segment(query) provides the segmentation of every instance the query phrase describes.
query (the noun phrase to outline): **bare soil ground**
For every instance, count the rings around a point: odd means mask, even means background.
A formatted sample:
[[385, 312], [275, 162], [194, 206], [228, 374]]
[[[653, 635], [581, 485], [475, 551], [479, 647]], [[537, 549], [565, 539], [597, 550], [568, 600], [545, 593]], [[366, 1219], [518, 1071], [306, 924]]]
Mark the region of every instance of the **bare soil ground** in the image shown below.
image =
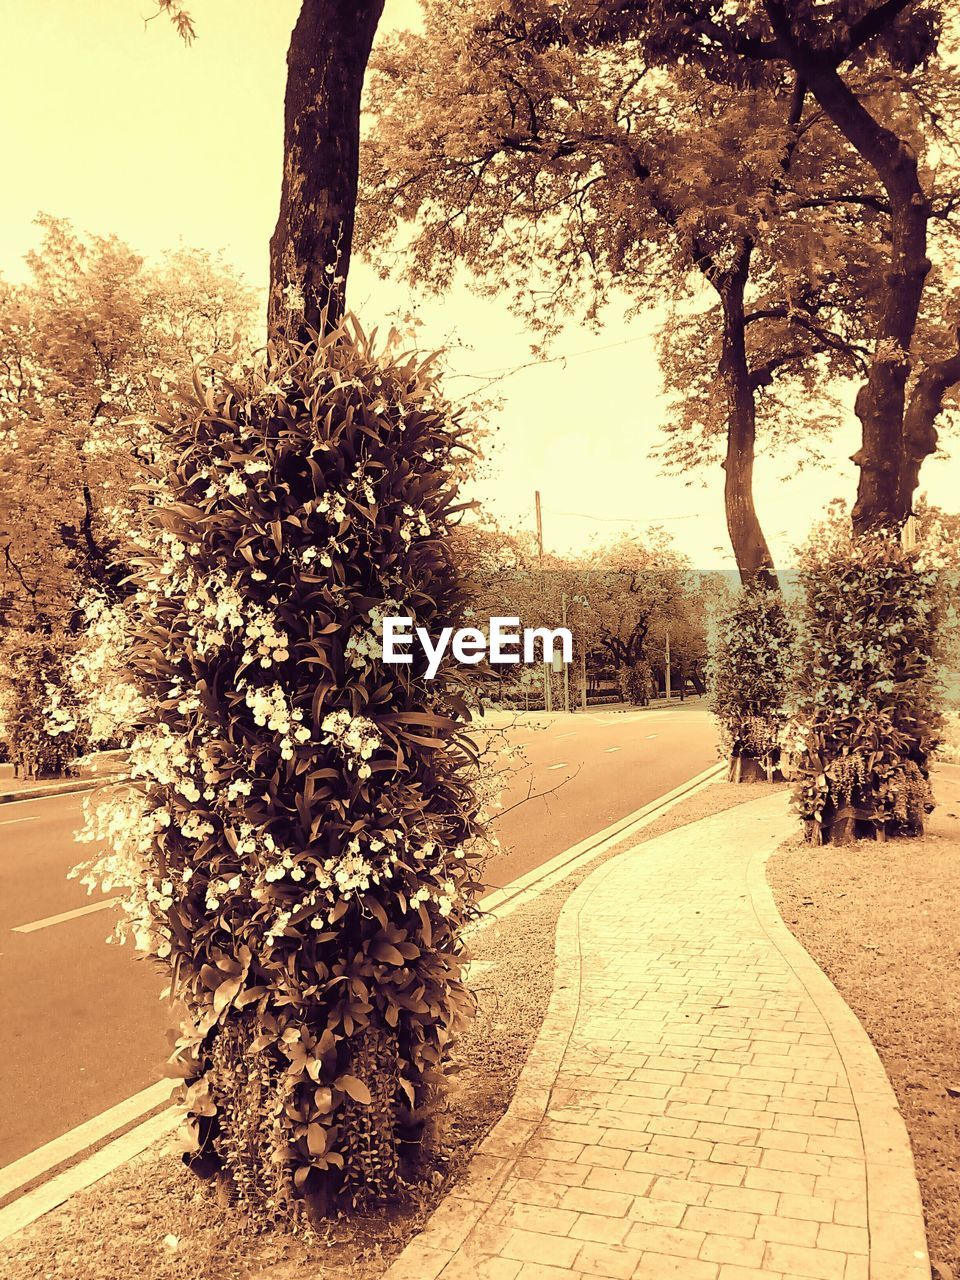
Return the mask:
[[887, 1069], [910, 1133], [927, 1223], [930, 1253], [942, 1280], [960, 1280], [960, 962], [960, 766], [943, 767], [935, 781], [939, 804], [922, 839], [839, 847], [814, 848], [798, 843], [782, 848], [768, 863], [768, 876], [785, 923], [826, 972], [863, 1024]]
[[471, 937], [472, 981], [478, 1004], [477, 1017], [459, 1042], [447, 1105], [431, 1160], [428, 1180], [387, 1212], [330, 1221], [311, 1239], [280, 1230], [255, 1233], [212, 1184], [200, 1182], [182, 1167], [172, 1142], [162, 1143], [0, 1245], [0, 1274], [7, 1280], [224, 1280], [301, 1280], [305, 1274], [324, 1280], [375, 1280], [465, 1169], [476, 1146], [507, 1109], [529, 1050], [539, 1031], [553, 985], [555, 927], [560, 910], [574, 888], [601, 862], [677, 827], [758, 797], [769, 788], [718, 783], [685, 801], [644, 831], [559, 883], [500, 923], [490, 922]]

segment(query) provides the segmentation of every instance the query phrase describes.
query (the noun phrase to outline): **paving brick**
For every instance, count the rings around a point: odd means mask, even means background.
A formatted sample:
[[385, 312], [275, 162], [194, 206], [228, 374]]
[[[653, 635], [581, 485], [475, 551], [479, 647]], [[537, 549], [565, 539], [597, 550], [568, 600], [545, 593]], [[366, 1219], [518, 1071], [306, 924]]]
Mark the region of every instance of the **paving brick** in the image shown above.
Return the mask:
[[626, 1193], [583, 1186], [574, 1188], [568, 1188], [560, 1203], [561, 1207], [583, 1213], [593, 1213], [609, 1217], [624, 1217], [634, 1197]]
[[717, 1264], [696, 1259], [674, 1258], [645, 1253], [640, 1264], [634, 1273], [633, 1280], [717, 1280], [718, 1270]]
[[780, 1197], [777, 1192], [746, 1187], [726, 1187], [713, 1187], [704, 1203], [707, 1208], [719, 1208], [758, 1214], [776, 1214]]
[[783, 1280], [782, 1272], [773, 1271], [763, 1267], [756, 1267], [733, 1264], [721, 1266], [717, 1280]]
[[799, 1195], [788, 1193], [784, 1193], [781, 1198], [779, 1212], [783, 1217], [824, 1222], [828, 1222], [833, 1219], [836, 1202], [832, 1199], [816, 1196]]
[[707, 1234], [699, 1255], [703, 1260], [724, 1264], [735, 1264], [742, 1266], [758, 1267], [762, 1262], [766, 1246], [765, 1241], [724, 1235]]
[[558, 1207], [535, 1206], [523, 1203], [515, 1203], [510, 1206], [508, 1215], [503, 1219], [503, 1225], [519, 1228], [523, 1230], [539, 1232], [554, 1236], [563, 1236], [568, 1234], [579, 1217], [576, 1212]]
[[695, 1181], [709, 1183], [713, 1185], [738, 1186], [743, 1184], [747, 1170], [746, 1166], [719, 1163], [712, 1160], [694, 1161], [689, 1172], [689, 1177]]
[[681, 1224], [684, 1228], [719, 1234], [750, 1237], [754, 1236], [759, 1214], [701, 1206], [690, 1206]]
[[624, 1193], [634, 1197], [645, 1196], [653, 1182], [655, 1175], [650, 1173], [619, 1170], [614, 1171], [601, 1167], [591, 1168], [584, 1185], [585, 1187]]
[[630, 1280], [641, 1260], [640, 1250], [622, 1245], [585, 1242], [576, 1258], [576, 1268], [586, 1274], [609, 1277], [619, 1280]]
[[625, 1239], [627, 1245], [641, 1250], [645, 1253], [691, 1258], [697, 1258], [706, 1237], [706, 1232], [676, 1227], [668, 1227], [646, 1222], [635, 1222], [631, 1227]]
[[580, 1242], [564, 1237], [553, 1237], [542, 1233], [516, 1229], [511, 1231], [508, 1238], [499, 1250], [501, 1256], [523, 1262], [534, 1262], [557, 1267], [570, 1268], [580, 1248]]
[[764, 1265], [772, 1270], [811, 1278], [811, 1280], [844, 1280], [844, 1273], [846, 1265], [846, 1254], [789, 1244], [771, 1243], [767, 1248]]
[[869, 1234], [865, 1228], [842, 1226], [832, 1223], [822, 1223], [819, 1228], [817, 1238], [817, 1247], [845, 1252], [854, 1255], [867, 1255], [869, 1251]]
[[669, 1177], [658, 1177], [653, 1183], [648, 1193], [649, 1198], [654, 1200], [661, 1199], [691, 1205], [702, 1205], [711, 1191], [711, 1185], [697, 1182], [690, 1179], [681, 1179]]
[[629, 1230], [631, 1223], [629, 1218], [615, 1218], [592, 1214], [581, 1214], [568, 1234], [573, 1238], [600, 1243], [615, 1244], [622, 1243]]
[[755, 1234], [758, 1239], [780, 1243], [815, 1246], [820, 1224], [811, 1220], [803, 1220], [767, 1215], [761, 1215], [758, 1221]]
[[812, 1195], [817, 1181], [814, 1175], [799, 1173], [792, 1171], [781, 1171], [761, 1167], [745, 1171], [744, 1185], [755, 1189], [804, 1195]]

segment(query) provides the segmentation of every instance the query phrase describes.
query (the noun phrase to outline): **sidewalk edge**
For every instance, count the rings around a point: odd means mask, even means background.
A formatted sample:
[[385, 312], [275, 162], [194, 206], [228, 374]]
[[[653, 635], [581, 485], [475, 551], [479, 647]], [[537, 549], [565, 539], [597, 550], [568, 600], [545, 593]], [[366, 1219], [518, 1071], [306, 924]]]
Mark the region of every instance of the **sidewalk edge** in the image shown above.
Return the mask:
[[760, 850], [750, 861], [746, 874], [747, 887], [759, 923], [807, 991], [831, 1034], [847, 1075], [860, 1125], [866, 1169], [870, 1280], [929, 1280], [931, 1273], [922, 1203], [910, 1139], [892, 1086], [880, 1058], [863, 1025], [826, 974], [784, 923], [766, 876], [766, 863], [775, 850]]
[[94, 790], [100, 786], [128, 780], [129, 775], [121, 774], [106, 774], [98, 777], [59, 782], [27, 788], [17, 791], [0, 792], [0, 804], [11, 803], [73, 794]]

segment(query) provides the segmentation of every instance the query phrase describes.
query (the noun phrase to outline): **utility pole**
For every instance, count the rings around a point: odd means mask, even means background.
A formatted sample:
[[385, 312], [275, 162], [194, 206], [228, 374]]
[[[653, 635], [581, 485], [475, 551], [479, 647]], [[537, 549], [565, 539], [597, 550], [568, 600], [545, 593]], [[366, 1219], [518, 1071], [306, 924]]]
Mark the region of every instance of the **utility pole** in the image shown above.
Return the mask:
[[[564, 711], [568, 715], [570, 711], [569, 680], [569, 669], [568, 664], [564, 661], [563, 668], [563, 689]], [[563, 593], [561, 602], [562, 610], [562, 627], [566, 630], [567, 624], [567, 594]]]
[[672, 695], [671, 684], [671, 662], [670, 639], [669, 627], [667, 628], [665, 639], [665, 693], [667, 702], [669, 706]]
[[[540, 491], [535, 491], [535, 500], [536, 522], [541, 598], [545, 605], [545, 582], [543, 564], [544, 550], [543, 543], [541, 497]], [[545, 713], [552, 712], [552, 694], [550, 664], [546, 660], [546, 654], [544, 653], [543, 673]]]

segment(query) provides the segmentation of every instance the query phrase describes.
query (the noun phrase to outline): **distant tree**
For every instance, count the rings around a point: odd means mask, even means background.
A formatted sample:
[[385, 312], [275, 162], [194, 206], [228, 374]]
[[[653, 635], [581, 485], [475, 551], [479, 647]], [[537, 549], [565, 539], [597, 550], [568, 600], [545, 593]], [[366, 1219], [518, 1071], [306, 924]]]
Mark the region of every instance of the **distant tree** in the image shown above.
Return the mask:
[[0, 283], [0, 586], [6, 619], [29, 628], [52, 623], [64, 625], [85, 590], [114, 590], [127, 569], [112, 562], [118, 533], [129, 528], [141, 500], [136, 484], [144, 478], [144, 463], [162, 449], [163, 439], [147, 420], [162, 391], [188, 388], [196, 361], [226, 351], [240, 334], [251, 333], [256, 296], [222, 261], [200, 251], [180, 250], [153, 267], [116, 237], [82, 237], [67, 221], [40, 216], [40, 247], [26, 257], [30, 275], [24, 284]]

